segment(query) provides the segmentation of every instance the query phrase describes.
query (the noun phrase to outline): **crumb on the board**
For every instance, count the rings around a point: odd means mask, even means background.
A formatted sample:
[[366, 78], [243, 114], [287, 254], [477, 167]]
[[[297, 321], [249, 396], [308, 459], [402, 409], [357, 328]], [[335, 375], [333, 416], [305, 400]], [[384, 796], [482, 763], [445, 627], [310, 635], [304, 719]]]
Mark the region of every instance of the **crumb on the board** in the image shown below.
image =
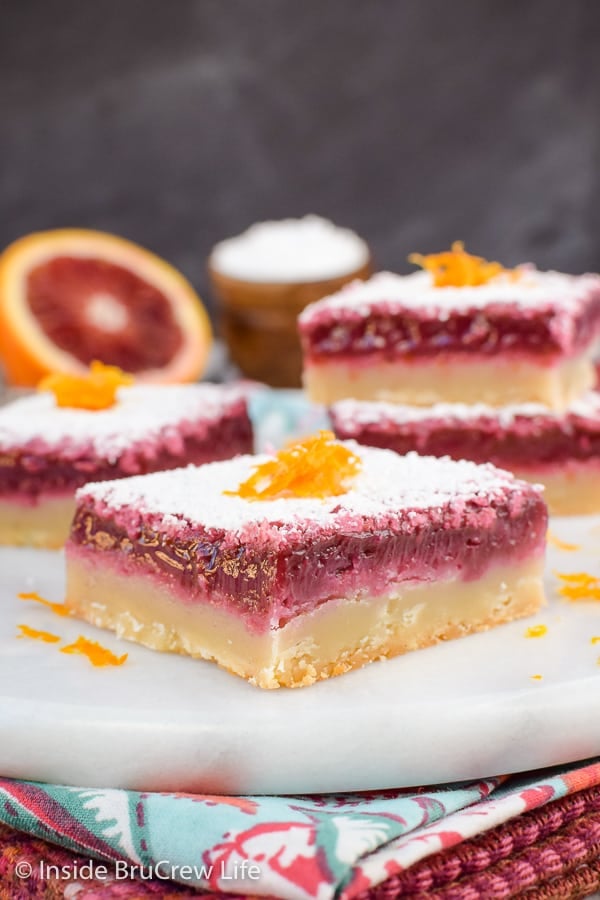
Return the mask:
[[22, 638], [26, 637], [31, 639], [38, 640], [48, 643], [56, 643], [61, 640], [60, 636], [54, 634], [43, 630], [37, 630], [25, 624], [18, 624], [17, 626], [21, 633], [17, 635], [18, 638]]
[[78, 653], [86, 656], [93, 665], [97, 667], [110, 666], [119, 666], [123, 664], [128, 657], [127, 653], [119, 657], [97, 642], [88, 639], [80, 635], [74, 643], [61, 648], [61, 652], [68, 654]]

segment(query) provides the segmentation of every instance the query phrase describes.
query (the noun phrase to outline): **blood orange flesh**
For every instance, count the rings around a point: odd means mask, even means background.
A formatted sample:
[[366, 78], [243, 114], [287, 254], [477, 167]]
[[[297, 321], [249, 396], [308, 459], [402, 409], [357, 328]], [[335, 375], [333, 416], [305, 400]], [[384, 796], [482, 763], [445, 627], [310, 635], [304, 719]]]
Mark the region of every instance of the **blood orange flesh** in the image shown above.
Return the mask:
[[162, 368], [175, 356], [182, 344], [181, 330], [175, 320], [171, 304], [159, 289], [125, 268], [103, 260], [61, 256], [39, 265], [28, 274], [26, 290], [28, 304], [41, 329], [54, 344], [87, 365], [95, 358], [133, 373], [149, 369]]

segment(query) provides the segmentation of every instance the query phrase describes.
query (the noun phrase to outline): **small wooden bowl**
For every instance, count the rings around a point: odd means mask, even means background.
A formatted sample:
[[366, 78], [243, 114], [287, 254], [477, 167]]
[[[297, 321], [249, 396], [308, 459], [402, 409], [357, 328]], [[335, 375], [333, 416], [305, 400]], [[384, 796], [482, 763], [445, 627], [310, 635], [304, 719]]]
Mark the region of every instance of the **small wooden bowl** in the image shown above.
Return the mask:
[[241, 370], [245, 376], [275, 387], [297, 387], [301, 386], [302, 356], [297, 326], [298, 316], [307, 305], [337, 291], [353, 280], [368, 278], [372, 272], [370, 259], [366, 264], [342, 276], [315, 281], [290, 283], [256, 282], [235, 279], [220, 273], [209, 264], [208, 270], [213, 290], [218, 302], [218, 319], [221, 332], [228, 346], [231, 359]]

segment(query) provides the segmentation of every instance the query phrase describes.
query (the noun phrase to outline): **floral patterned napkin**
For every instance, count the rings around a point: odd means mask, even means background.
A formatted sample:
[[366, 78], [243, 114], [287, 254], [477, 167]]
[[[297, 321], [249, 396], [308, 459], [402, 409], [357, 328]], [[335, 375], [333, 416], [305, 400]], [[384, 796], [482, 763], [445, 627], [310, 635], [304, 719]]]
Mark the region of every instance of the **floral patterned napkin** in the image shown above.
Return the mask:
[[147, 793], [110, 789], [88, 789], [0, 779], [0, 822], [106, 863], [115, 877], [160, 878], [215, 891], [299, 900], [348, 900], [422, 859], [567, 794], [600, 783], [600, 759], [588, 763], [507, 778], [492, 778], [467, 784], [411, 790], [394, 790], [361, 794], [300, 797], [234, 797], [181, 794]]

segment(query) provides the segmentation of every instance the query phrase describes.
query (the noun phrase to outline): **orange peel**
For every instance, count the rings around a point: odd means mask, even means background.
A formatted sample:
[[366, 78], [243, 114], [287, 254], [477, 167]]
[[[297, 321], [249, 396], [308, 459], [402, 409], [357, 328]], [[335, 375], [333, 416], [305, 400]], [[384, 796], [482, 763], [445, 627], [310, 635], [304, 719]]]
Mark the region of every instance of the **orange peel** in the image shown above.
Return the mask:
[[74, 643], [65, 646], [61, 648], [61, 652], [67, 654], [80, 654], [86, 656], [93, 666], [97, 667], [114, 666], [119, 666], [124, 664], [128, 657], [127, 653], [119, 657], [114, 654], [114, 653], [97, 642], [90, 640], [80, 635]]
[[539, 624], [537, 625], [528, 627], [525, 632], [525, 638], [539, 638], [545, 636], [549, 630], [545, 624]]
[[500, 263], [487, 261], [483, 258], [465, 252], [463, 241], [455, 241], [449, 251], [425, 255], [415, 253], [409, 254], [408, 261], [419, 266], [432, 274], [434, 287], [449, 287], [479, 286], [486, 284], [499, 275], [511, 271], [504, 268]]
[[42, 641], [48, 643], [58, 643], [61, 639], [58, 635], [42, 630], [35, 629], [25, 624], [16, 625], [22, 633], [16, 636], [19, 638], [28, 638]]
[[119, 387], [133, 384], [134, 378], [115, 366], [107, 366], [98, 361], [92, 361], [88, 374], [82, 375], [76, 375], [60, 373], [54, 373], [43, 378], [38, 385], [38, 390], [52, 392], [56, 399], [57, 406], [97, 411], [112, 407], [116, 402], [117, 391]]
[[31, 591], [33, 592], [21, 592], [17, 595], [19, 599], [26, 601], [34, 601], [47, 608], [56, 614], [62, 617], [70, 616], [72, 611], [62, 603], [52, 602], [42, 597], [37, 592]]
[[235, 491], [224, 491], [226, 495], [239, 497], [249, 500], [271, 500], [283, 498], [305, 498], [322, 499], [346, 493], [362, 466], [360, 458], [337, 440], [332, 432], [323, 430], [317, 434], [283, 448], [271, 459], [259, 464], [247, 480], [241, 483]]
[[573, 602], [582, 601], [600, 601], [600, 579], [585, 572], [578, 572], [576, 573], [555, 573], [562, 583], [558, 590], [559, 595]]
[[578, 545], [564, 541], [548, 529], [546, 537], [548, 543], [558, 549], [568, 552], [575, 552], [582, 548]]

